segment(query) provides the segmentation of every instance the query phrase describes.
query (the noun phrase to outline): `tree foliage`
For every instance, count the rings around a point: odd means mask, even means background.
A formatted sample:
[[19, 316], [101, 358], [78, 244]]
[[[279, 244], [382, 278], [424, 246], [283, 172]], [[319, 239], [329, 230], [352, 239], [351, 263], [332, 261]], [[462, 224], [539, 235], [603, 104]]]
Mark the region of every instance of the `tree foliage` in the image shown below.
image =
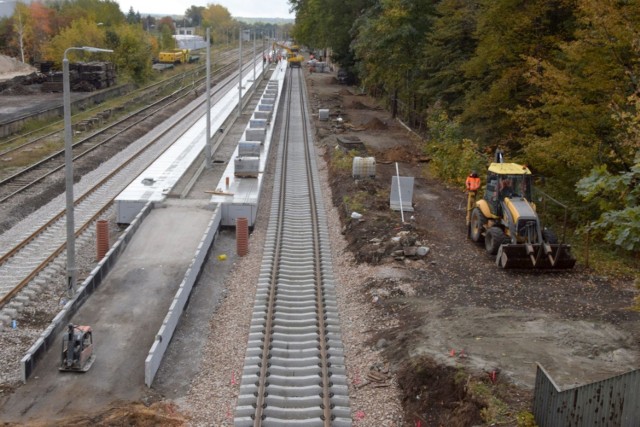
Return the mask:
[[136, 26], [125, 24], [121, 24], [112, 30], [108, 30], [107, 35], [107, 47], [114, 50], [113, 54], [109, 55], [109, 60], [115, 63], [120, 74], [124, 74], [137, 83], [143, 83], [149, 79], [152, 75], [151, 60], [154, 44], [153, 39], [148, 33], [144, 31], [141, 25]]
[[443, 0], [437, 5], [432, 30], [427, 35], [427, 41], [424, 45], [423, 60], [420, 66], [422, 75], [420, 92], [431, 105], [437, 104], [450, 114], [458, 115], [462, 112], [465, 105], [465, 98], [467, 82], [462, 67], [472, 56], [477, 46], [475, 35], [477, 20], [478, 8], [476, 3], [463, 0]]
[[[102, 48], [106, 46], [105, 34], [96, 23], [85, 19], [79, 19], [72, 22], [71, 26], [66, 28], [53, 38], [45, 50], [45, 58], [60, 67], [61, 65], [65, 50], [70, 47], [92, 46]], [[90, 53], [79, 51], [69, 51], [67, 58], [71, 61], [89, 61], [95, 58], [99, 58], [104, 60], [104, 54]]]
[[201, 13], [202, 17], [202, 25], [205, 27], [209, 27], [212, 29], [211, 36], [213, 43], [229, 42], [238, 36], [233, 33], [237, 33], [236, 29], [239, 25], [231, 16], [230, 12], [223, 6], [216, 4], [210, 4], [207, 8], [203, 8]]
[[593, 201], [597, 205], [600, 216], [589, 224], [590, 229], [603, 233], [605, 241], [629, 251], [640, 252], [640, 150], [638, 150], [634, 164], [629, 171], [616, 174], [610, 173], [605, 165], [594, 168], [588, 176], [580, 180], [577, 185], [578, 192], [586, 202]]
[[408, 0], [382, 0], [377, 7], [371, 9], [356, 22], [359, 37], [352, 44], [356, 58], [360, 64], [361, 75], [366, 85], [377, 86], [384, 86], [385, 90], [390, 93], [399, 92], [407, 97], [416, 91], [418, 82], [417, 77], [419, 69], [416, 65], [421, 62], [423, 44], [426, 40], [425, 36], [430, 28], [435, 9], [431, 1], [416, 2]]
[[350, 67], [373, 94], [390, 98], [397, 96], [412, 117], [422, 117], [430, 139], [426, 146], [433, 161], [433, 170], [454, 181], [457, 174], [467, 175], [469, 166], [501, 146], [510, 160], [524, 162], [538, 175], [544, 176], [543, 189], [569, 205], [573, 225], [589, 223], [592, 230], [600, 230], [607, 242], [638, 252], [637, 176], [640, 123], [637, 98], [640, 91], [640, 2], [612, 0], [440, 0], [413, 2], [406, 0], [358, 0], [350, 2], [311, 0], [289, 0], [296, 15], [295, 37], [302, 43], [315, 47], [330, 47], [339, 65]]

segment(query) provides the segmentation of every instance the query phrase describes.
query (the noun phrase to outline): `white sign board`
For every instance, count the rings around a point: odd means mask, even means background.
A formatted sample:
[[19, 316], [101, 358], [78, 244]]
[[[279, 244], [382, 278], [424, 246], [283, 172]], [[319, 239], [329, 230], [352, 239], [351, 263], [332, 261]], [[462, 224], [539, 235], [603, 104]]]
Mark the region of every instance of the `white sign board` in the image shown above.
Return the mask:
[[412, 206], [413, 191], [414, 183], [414, 177], [399, 177], [399, 186], [398, 184], [398, 176], [392, 176], [391, 190], [390, 195], [390, 205], [391, 209], [396, 211], [413, 212], [414, 210]]

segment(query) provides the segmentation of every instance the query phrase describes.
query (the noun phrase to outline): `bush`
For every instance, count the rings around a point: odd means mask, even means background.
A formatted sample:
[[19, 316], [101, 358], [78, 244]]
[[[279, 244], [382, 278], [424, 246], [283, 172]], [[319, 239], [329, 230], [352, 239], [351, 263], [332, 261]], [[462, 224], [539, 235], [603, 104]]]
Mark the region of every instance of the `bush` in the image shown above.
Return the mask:
[[458, 122], [450, 120], [446, 113], [442, 111], [436, 111], [428, 118], [429, 139], [424, 149], [425, 153], [431, 157], [430, 169], [434, 175], [445, 181], [462, 185], [471, 170], [475, 170], [482, 176], [487, 167], [488, 162], [485, 156], [480, 154], [477, 144], [471, 140], [462, 138], [461, 128]]

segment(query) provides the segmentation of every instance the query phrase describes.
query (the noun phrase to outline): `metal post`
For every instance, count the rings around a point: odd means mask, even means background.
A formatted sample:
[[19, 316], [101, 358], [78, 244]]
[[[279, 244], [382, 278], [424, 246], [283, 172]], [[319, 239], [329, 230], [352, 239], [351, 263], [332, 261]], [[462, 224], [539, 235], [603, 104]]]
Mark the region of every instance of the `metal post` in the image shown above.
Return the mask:
[[254, 29], [253, 34], [253, 62], [252, 60], [253, 66], [253, 77], [254, 83], [256, 80], [255, 62], [256, 54], [256, 34]]
[[64, 115], [65, 169], [66, 207], [66, 220], [67, 242], [66, 246], [67, 254], [67, 291], [69, 298], [75, 294], [76, 282], [75, 247], [74, 205], [73, 182], [73, 165], [72, 142], [71, 116], [70, 95], [69, 66], [69, 62], [67, 58], [67, 52], [65, 50], [63, 60], [63, 103]]
[[75, 294], [76, 286], [75, 242], [74, 205], [73, 182], [73, 155], [72, 151], [73, 145], [72, 139], [71, 116], [71, 103], [69, 71], [69, 62], [67, 58], [67, 52], [71, 50], [81, 50], [89, 52], [113, 52], [113, 50], [90, 47], [70, 47], [65, 50], [63, 56], [63, 101], [64, 123], [65, 170], [66, 217], [66, 224], [67, 240], [66, 244], [67, 256], [67, 291], [70, 298]]
[[241, 115], [242, 105], [242, 30], [240, 27], [239, 32], [239, 84], [238, 88], [239, 92], [238, 117], [242, 116]]
[[207, 45], [206, 64], [206, 106], [207, 110], [206, 121], [205, 160], [206, 158], [206, 168], [211, 168], [211, 117], [210, 119], [211, 111], [211, 57], [210, 32], [209, 26], [206, 30], [206, 41]]

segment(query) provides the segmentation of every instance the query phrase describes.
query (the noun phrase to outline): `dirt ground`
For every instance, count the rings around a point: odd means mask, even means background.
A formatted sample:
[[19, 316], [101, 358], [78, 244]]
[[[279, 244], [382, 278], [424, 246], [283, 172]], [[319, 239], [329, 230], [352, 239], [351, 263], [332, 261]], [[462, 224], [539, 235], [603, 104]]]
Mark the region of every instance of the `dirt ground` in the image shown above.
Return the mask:
[[[638, 368], [640, 352], [639, 330], [640, 314], [630, 309], [638, 292], [632, 279], [599, 277], [578, 264], [572, 271], [560, 272], [508, 271], [499, 269], [485, 251], [467, 239], [465, 223], [466, 196], [462, 188], [451, 188], [430, 177], [427, 157], [419, 138], [411, 133], [367, 96], [359, 95], [357, 88], [340, 85], [333, 76], [322, 74], [309, 75], [308, 85], [313, 110], [330, 109], [330, 121], [316, 121], [319, 144], [324, 145], [333, 179], [333, 203], [342, 207], [343, 233], [358, 260], [383, 267], [401, 267], [405, 273], [397, 279], [366, 278], [362, 292], [383, 315], [399, 317], [401, 326], [377, 336], [386, 343], [385, 355], [395, 368], [399, 383], [404, 385], [405, 425], [473, 425], [489, 421], [515, 426], [515, 414], [530, 410], [537, 363], [541, 364], [562, 389], [600, 380]], [[389, 209], [391, 178], [396, 172], [396, 161], [401, 175], [414, 177], [413, 212], [407, 214], [403, 225], [400, 213]], [[352, 141], [356, 137], [364, 144], [351, 155], [376, 157], [376, 178], [352, 179], [351, 164], [339, 139]], [[483, 385], [503, 403], [488, 409]], [[430, 250], [425, 257], [415, 256], [415, 247], [425, 246]], [[353, 209], [363, 216], [358, 219], [351, 218]]]

